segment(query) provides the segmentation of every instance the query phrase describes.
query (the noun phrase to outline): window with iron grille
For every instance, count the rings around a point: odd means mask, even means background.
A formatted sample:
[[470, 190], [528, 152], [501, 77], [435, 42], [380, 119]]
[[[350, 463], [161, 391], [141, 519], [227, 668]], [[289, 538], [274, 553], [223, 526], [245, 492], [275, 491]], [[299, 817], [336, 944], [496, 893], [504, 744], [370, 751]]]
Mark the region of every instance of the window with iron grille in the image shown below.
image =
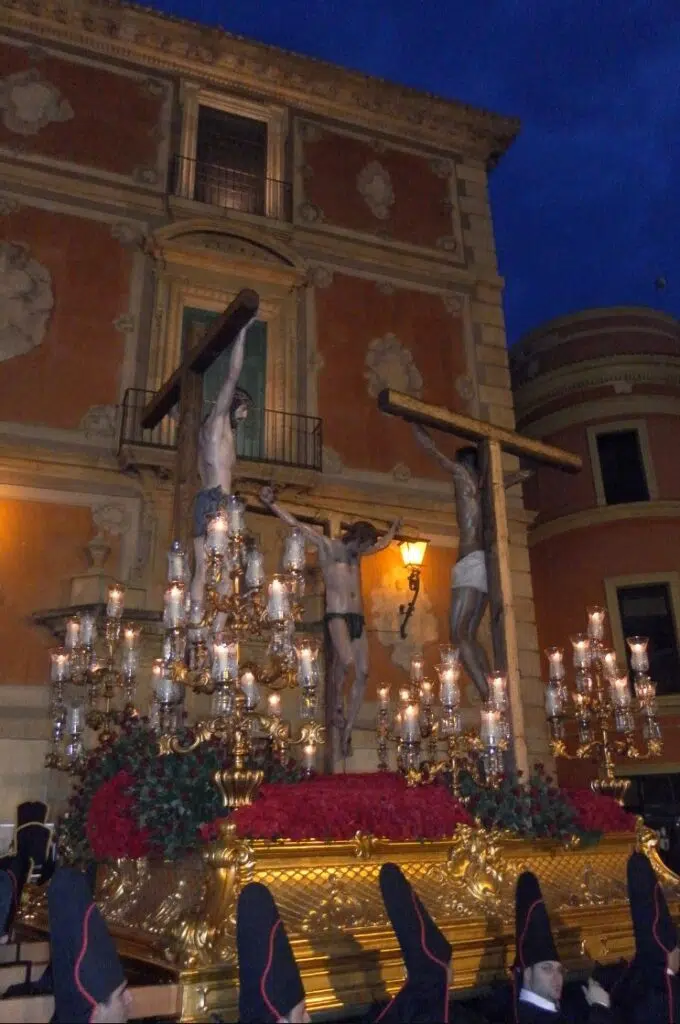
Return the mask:
[[680, 662], [676, 626], [669, 583], [661, 582], [617, 587], [617, 597], [623, 636], [644, 636], [649, 638], [650, 677], [656, 682], [658, 694], [680, 693]]
[[264, 215], [266, 210], [267, 156], [267, 123], [206, 106], [199, 105], [194, 190], [194, 198], [199, 201], [246, 213]]

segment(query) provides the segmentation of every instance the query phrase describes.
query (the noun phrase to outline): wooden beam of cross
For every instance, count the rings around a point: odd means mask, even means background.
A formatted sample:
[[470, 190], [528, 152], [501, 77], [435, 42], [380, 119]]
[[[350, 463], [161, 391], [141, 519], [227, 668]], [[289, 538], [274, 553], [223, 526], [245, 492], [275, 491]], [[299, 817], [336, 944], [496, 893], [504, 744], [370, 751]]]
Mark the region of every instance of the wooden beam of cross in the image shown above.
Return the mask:
[[502, 453], [507, 452], [528, 461], [571, 473], [580, 471], [583, 461], [572, 453], [482, 421], [421, 401], [401, 392], [388, 389], [378, 395], [378, 406], [382, 411], [400, 417], [406, 421], [449, 433], [475, 443], [478, 447], [483, 485], [484, 534], [489, 576], [489, 596], [495, 669], [507, 672], [515, 766], [526, 773], [529, 767], [520, 684], [519, 654], [510, 565], [509, 535]]
[[203, 406], [203, 376], [221, 353], [233, 343], [237, 336], [257, 315], [259, 304], [259, 294], [249, 289], [243, 289], [233, 300], [222, 315], [211, 324], [202, 340], [187, 353], [178, 367], [149, 402], [142, 413], [141, 424], [143, 429], [152, 429], [179, 403], [179, 415], [177, 431], [177, 449], [172, 526], [172, 538], [180, 540], [186, 551], [191, 543], [192, 502], [200, 484], [198, 477], [198, 448]]

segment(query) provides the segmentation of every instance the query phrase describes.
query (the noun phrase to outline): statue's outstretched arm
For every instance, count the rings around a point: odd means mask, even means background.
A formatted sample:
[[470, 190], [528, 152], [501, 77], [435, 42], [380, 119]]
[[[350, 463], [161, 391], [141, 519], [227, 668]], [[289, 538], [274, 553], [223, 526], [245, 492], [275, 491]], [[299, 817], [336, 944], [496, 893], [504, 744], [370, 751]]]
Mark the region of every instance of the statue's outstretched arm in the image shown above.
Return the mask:
[[219, 392], [216, 402], [211, 415], [218, 419], [229, 413], [237, 384], [243, 368], [246, 335], [249, 324], [238, 333], [232, 346], [228, 372]]
[[437, 447], [426, 429], [420, 425], [413, 424], [413, 430], [416, 438], [421, 446], [438, 461], [441, 466], [448, 472], [453, 472], [456, 465], [453, 460], [444, 455]]
[[298, 528], [309, 541], [312, 544], [318, 548], [328, 547], [330, 543], [329, 539], [309, 525], [298, 520], [293, 514], [276, 503], [274, 491], [271, 487], [265, 487], [260, 490], [259, 496], [264, 506], [268, 508], [282, 521], [292, 528]]

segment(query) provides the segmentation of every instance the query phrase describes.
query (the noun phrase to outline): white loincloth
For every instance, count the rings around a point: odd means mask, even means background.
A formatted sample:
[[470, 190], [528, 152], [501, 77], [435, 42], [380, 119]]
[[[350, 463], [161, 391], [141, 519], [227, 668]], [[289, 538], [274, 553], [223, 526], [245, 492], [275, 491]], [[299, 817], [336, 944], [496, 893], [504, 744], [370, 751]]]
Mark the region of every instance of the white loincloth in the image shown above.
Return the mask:
[[483, 550], [476, 550], [463, 557], [453, 566], [451, 577], [451, 585], [453, 589], [466, 587], [478, 590], [483, 593], [488, 593], [488, 581], [485, 554]]

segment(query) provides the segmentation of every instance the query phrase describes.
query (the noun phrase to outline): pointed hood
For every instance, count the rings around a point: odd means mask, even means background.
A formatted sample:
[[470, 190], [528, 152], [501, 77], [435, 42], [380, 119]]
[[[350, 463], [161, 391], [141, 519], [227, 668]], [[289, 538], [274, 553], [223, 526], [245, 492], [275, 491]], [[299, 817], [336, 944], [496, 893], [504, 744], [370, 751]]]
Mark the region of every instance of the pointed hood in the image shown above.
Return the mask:
[[635, 960], [639, 966], [661, 966], [666, 967], [668, 954], [678, 945], [677, 929], [671, 917], [667, 903], [657, 877], [649, 860], [644, 854], [635, 851], [629, 859], [627, 871], [629, 900], [636, 947]]
[[237, 945], [239, 965], [239, 1018], [242, 1024], [266, 1024], [287, 1016], [294, 1007], [305, 999], [305, 992], [285, 929], [272, 895], [267, 888], [259, 883], [249, 883], [240, 893], [237, 910]]
[[538, 963], [548, 961], [561, 961], [553, 939], [549, 918], [537, 877], [532, 872], [526, 871], [519, 876], [516, 888], [516, 916], [515, 920], [516, 950], [515, 967], [521, 971]]

